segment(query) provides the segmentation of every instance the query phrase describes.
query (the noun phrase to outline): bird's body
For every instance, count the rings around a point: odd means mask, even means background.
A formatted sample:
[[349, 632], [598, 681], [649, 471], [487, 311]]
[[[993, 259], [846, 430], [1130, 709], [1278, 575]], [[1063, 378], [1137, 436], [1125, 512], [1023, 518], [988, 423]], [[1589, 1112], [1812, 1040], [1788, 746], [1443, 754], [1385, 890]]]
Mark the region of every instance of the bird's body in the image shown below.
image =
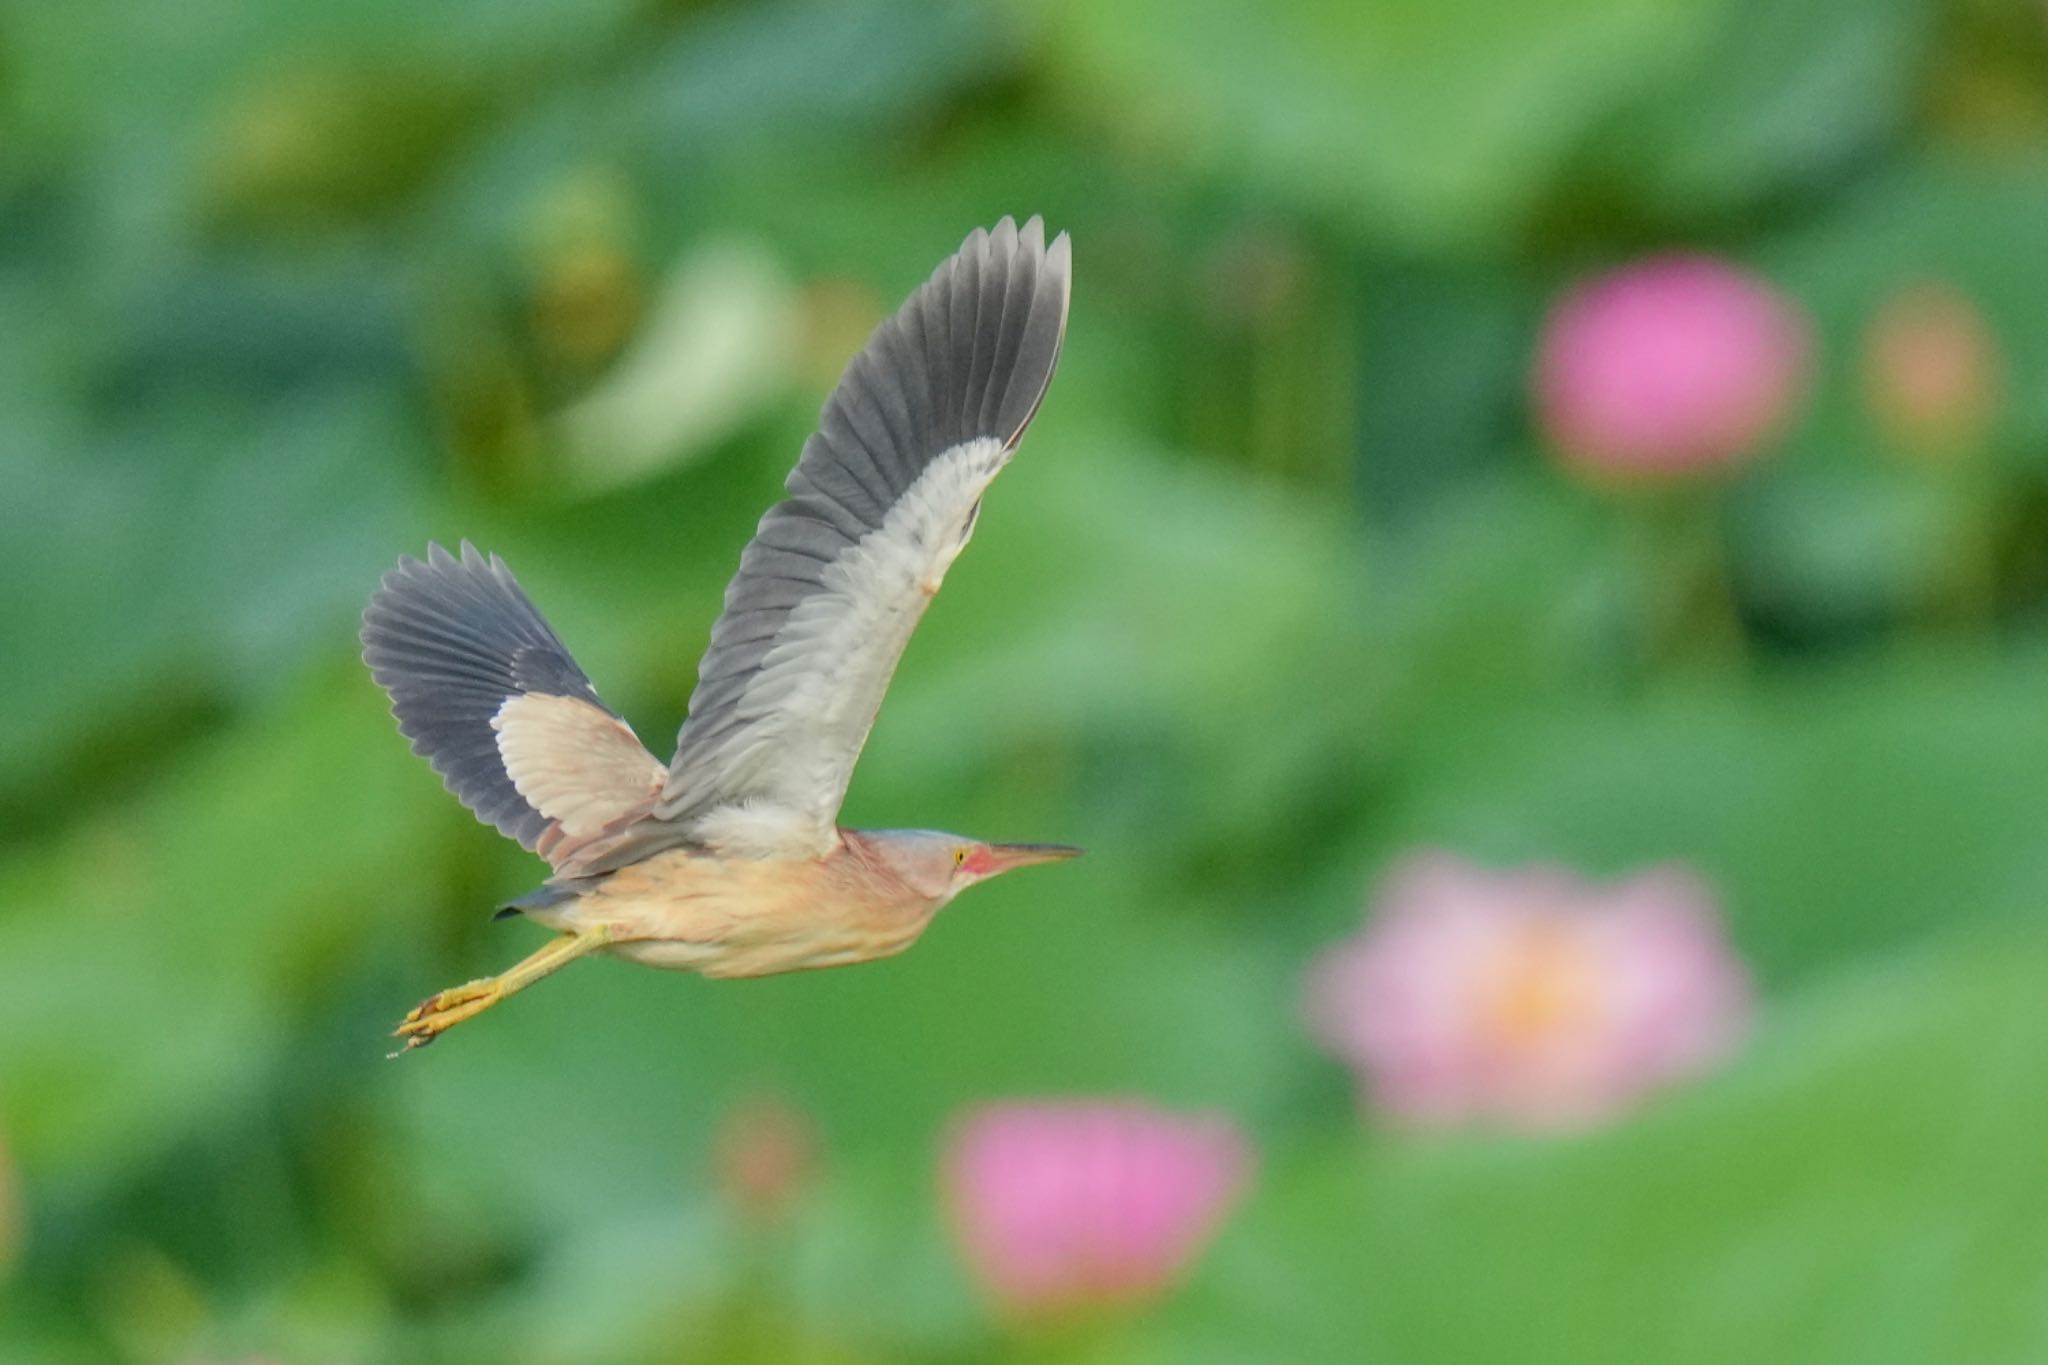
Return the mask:
[[840, 844], [823, 857], [768, 859], [723, 856], [687, 848], [672, 849], [627, 866], [599, 880], [587, 893], [554, 907], [527, 912], [529, 917], [569, 934], [603, 926], [611, 935], [606, 951], [641, 964], [722, 978], [758, 976], [843, 965], [894, 955], [914, 944], [946, 898], [926, 895], [891, 871], [870, 847], [870, 836], [847, 830]]
[[1063, 338], [1070, 269], [1065, 235], [1046, 245], [1036, 218], [1020, 231], [1006, 218], [991, 234], [978, 231], [874, 335], [841, 380], [787, 485], [790, 496], [766, 513], [731, 585], [670, 763], [662, 765], [606, 705], [503, 563], [468, 546], [399, 562], [364, 612], [365, 660], [391, 697], [401, 730], [478, 817], [549, 860], [554, 872], [545, 887], [508, 908], [559, 931], [559, 938], [507, 972], [431, 996], [399, 1026], [411, 1048], [590, 951], [711, 977], [746, 977], [859, 963], [904, 951], [961, 889], [1012, 868], [1073, 855], [1064, 845], [990, 844], [932, 831], [850, 831], [835, 822], [847, 781], [906, 642], [975, 525], [983, 491], [1012, 455], [1050, 380]]

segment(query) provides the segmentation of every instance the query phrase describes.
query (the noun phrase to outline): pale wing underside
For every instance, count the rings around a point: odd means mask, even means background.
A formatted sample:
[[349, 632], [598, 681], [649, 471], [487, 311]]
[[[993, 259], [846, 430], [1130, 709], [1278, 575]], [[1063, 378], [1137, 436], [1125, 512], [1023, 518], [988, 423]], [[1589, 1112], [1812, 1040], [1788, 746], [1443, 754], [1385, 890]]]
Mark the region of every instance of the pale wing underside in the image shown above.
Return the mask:
[[405, 557], [386, 577], [365, 612], [362, 631], [365, 661], [389, 696], [401, 731], [459, 799], [481, 819], [545, 858], [559, 875], [578, 875], [651, 807], [666, 772], [602, 700], [501, 560], [463, 543], [458, 557], [433, 544], [425, 561]]
[[646, 750], [626, 724], [600, 706], [576, 697], [529, 693], [507, 698], [490, 722], [506, 775], [522, 798], [550, 823], [534, 849], [552, 861], [555, 851], [580, 847], [648, 810], [667, 771]]
[[1036, 217], [1020, 231], [1006, 218], [989, 234], [977, 230], [870, 340], [839, 383], [786, 486], [790, 496], [766, 514], [728, 591], [653, 819], [693, 841], [768, 852], [829, 847], [847, 782], [905, 644], [950, 563], [970, 537], [983, 490], [1009, 458], [1044, 394], [1063, 339], [1070, 276], [1069, 247], [1064, 233], [1047, 246]]
[[952, 560], [968, 540], [978, 497], [1011, 453], [1000, 442], [985, 438], [949, 451], [897, 502], [882, 526], [823, 567], [817, 589], [794, 608], [755, 673], [744, 699], [751, 722], [733, 727], [717, 750], [704, 754], [736, 797], [712, 805], [701, 815], [697, 833], [707, 844], [754, 849], [829, 844], [836, 811], [901, 654]]

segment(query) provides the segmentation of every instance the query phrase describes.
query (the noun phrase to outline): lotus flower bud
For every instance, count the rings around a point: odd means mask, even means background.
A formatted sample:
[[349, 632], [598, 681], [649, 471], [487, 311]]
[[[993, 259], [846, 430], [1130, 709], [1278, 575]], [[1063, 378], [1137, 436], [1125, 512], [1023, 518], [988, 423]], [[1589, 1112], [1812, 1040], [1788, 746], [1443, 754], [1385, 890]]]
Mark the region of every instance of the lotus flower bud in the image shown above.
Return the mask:
[[1805, 387], [1810, 359], [1809, 327], [1797, 307], [1758, 276], [1708, 255], [1665, 255], [1614, 270], [1572, 290], [1554, 307], [1543, 328], [1533, 385], [1538, 420], [1558, 453], [1571, 466], [1591, 474], [1624, 480], [1721, 470], [1752, 456], [1785, 428]]
[[1899, 290], [1882, 304], [1863, 336], [1862, 381], [1866, 402], [1888, 440], [1907, 453], [1936, 457], [1959, 455], [1983, 443], [1996, 416], [2003, 385], [2002, 353], [1981, 312], [1967, 296], [1945, 284], [1926, 283]]
[[973, 1110], [955, 1127], [943, 1159], [942, 1178], [958, 1243], [972, 1272], [1000, 1310], [1016, 1318], [1060, 1317], [1101, 1307], [1142, 1303], [1161, 1295], [1184, 1274], [1245, 1188], [1254, 1162], [1250, 1145], [1233, 1123], [1218, 1115], [1183, 1116], [1136, 1101], [997, 1103]]

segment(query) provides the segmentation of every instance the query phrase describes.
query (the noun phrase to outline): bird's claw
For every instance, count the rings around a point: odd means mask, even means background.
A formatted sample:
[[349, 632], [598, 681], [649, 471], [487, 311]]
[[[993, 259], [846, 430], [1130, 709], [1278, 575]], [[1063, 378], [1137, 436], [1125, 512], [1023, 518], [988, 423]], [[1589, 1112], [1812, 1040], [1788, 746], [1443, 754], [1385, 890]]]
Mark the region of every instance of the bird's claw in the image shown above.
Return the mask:
[[404, 1039], [404, 1045], [387, 1056], [394, 1057], [432, 1043], [446, 1030], [473, 1017], [496, 1002], [500, 993], [495, 979], [483, 979], [437, 992], [408, 1012], [394, 1031], [393, 1036]]

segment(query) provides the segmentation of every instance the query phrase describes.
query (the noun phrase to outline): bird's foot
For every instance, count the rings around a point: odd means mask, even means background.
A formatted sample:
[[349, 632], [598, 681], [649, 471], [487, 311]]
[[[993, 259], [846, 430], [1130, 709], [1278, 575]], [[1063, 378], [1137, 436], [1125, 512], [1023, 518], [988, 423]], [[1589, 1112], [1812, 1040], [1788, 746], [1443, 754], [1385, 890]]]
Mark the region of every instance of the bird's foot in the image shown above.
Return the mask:
[[603, 925], [582, 931], [562, 934], [525, 959], [497, 976], [479, 979], [436, 993], [407, 1014], [393, 1035], [404, 1040], [404, 1046], [391, 1057], [427, 1045], [450, 1028], [475, 1016], [508, 996], [538, 981], [581, 955], [602, 948], [613, 941], [613, 930]]
[[393, 1036], [404, 1039], [404, 1047], [390, 1055], [394, 1057], [432, 1042], [448, 1029], [479, 1014], [502, 998], [504, 992], [499, 978], [483, 978], [438, 992], [410, 1011], [399, 1024]]

